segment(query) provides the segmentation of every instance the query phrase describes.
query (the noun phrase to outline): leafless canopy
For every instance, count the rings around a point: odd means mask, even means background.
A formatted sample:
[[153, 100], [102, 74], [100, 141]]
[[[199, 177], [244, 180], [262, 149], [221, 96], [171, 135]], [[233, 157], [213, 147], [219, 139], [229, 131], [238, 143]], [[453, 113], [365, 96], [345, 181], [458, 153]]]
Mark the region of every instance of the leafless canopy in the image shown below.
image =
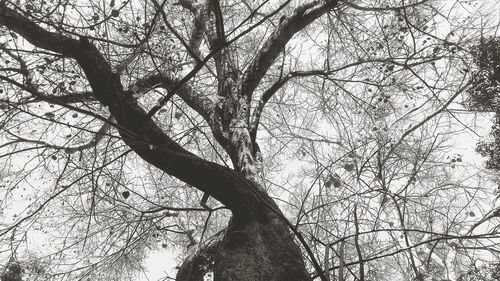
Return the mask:
[[388, 280], [452, 280], [468, 276], [483, 263], [490, 267], [499, 254], [496, 199], [493, 175], [482, 168], [481, 159], [470, 150], [478, 136], [487, 134], [489, 116], [464, 109], [462, 102], [478, 70], [469, 50], [482, 36], [495, 34], [494, 19], [482, 16], [490, 7], [480, 1], [384, 0], [351, 1], [329, 0], [293, 1], [148, 0], [98, 1], [64, 0], [0, 1], [0, 240], [0, 276], [23, 276], [27, 280], [130, 280], [151, 266], [150, 254], [162, 251], [177, 255], [178, 270], [168, 269], [163, 279], [200, 280], [215, 273], [215, 280]]

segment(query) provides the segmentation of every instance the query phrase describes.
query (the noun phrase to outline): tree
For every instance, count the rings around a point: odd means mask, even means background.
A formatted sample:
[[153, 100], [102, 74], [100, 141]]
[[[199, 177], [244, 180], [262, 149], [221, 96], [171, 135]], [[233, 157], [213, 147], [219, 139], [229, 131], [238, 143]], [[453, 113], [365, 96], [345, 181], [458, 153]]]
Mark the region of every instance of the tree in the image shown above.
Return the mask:
[[0, 276], [0, 280], [3, 281], [22, 281], [22, 268], [20, 264], [16, 262], [12, 261], [7, 265], [5, 272], [4, 270]]
[[[484, 204], [491, 203], [491, 189], [477, 187], [464, 176], [473, 177], [476, 172], [462, 167], [462, 156], [447, 149], [451, 138], [462, 126], [448, 109], [467, 88], [471, 77], [459, 47], [476, 35], [458, 27], [444, 35], [437, 32], [447, 20], [432, 1], [375, 1], [365, 4], [332, 0], [297, 3], [293, 1], [143, 1], [0, 1], [0, 24], [3, 28], [0, 78], [4, 83], [0, 94], [2, 155], [5, 177], [1, 237], [11, 236], [0, 247], [16, 254], [23, 244], [28, 256], [26, 273], [46, 279], [123, 280], [134, 275], [153, 246], [187, 249], [175, 280], [199, 280], [212, 271], [216, 280], [330, 280], [381, 280], [395, 276], [418, 280], [431, 275], [449, 278], [437, 270], [450, 267], [451, 258], [458, 267], [479, 255], [468, 250], [469, 243], [485, 243], [497, 236], [497, 229], [470, 237], [460, 227], [474, 222], [473, 211], [483, 211]], [[42, 235], [43, 257], [31, 250], [30, 233]]]
[[491, 142], [480, 142], [477, 148], [478, 152], [489, 158], [486, 165], [489, 169], [498, 170], [500, 167], [499, 148], [500, 137], [498, 113], [499, 109], [498, 96], [498, 92], [500, 80], [500, 46], [498, 37], [488, 37], [480, 39], [478, 43], [471, 47], [471, 51], [473, 58], [473, 63], [477, 71], [477, 77], [469, 91], [469, 99], [468, 104], [471, 109], [481, 111], [494, 112], [496, 116], [494, 122], [491, 134], [494, 140]]

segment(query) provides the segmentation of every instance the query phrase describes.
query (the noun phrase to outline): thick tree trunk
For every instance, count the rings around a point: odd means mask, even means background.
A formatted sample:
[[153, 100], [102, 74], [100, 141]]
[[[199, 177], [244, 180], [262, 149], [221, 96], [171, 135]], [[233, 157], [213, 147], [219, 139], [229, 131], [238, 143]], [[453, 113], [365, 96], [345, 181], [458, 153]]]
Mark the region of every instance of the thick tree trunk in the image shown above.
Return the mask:
[[202, 281], [206, 273], [214, 271], [214, 281], [307, 281], [311, 279], [306, 270], [300, 250], [293, 238], [293, 234], [289, 230], [276, 215], [270, 214], [273, 219], [265, 221], [251, 220], [242, 221], [235, 217], [231, 220], [225, 235], [222, 241], [205, 247], [196, 254], [187, 258], [180, 268], [176, 277], [176, 281]]
[[253, 217], [234, 215], [230, 221], [224, 236], [219, 242], [207, 245], [194, 255], [187, 258], [182, 264], [176, 277], [176, 281], [204, 281], [203, 277], [206, 273], [214, 271], [214, 281], [310, 281], [311, 279], [305, 267], [304, 260], [299, 247], [294, 240], [294, 235], [281, 217], [269, 208], [271, 207], [280, 212], [272, 199], [263, 192], [259, 191], [259, 196], [262, 200], [262, 207], [259, 217]]
[[216, 281], [276, 281], [280, 280], [285, 281], [298, 281], [311, 280], [306, 270], [299, 247], [294, 242], [293, 235], [282, 221], [274, 214], [270, 214], [270, 219], [266, 221], [251, 220], [242, 222], [237, 217], [233, 217], [230, 223], [226, 234], [218, 249], [215, 261], [214, 275]]

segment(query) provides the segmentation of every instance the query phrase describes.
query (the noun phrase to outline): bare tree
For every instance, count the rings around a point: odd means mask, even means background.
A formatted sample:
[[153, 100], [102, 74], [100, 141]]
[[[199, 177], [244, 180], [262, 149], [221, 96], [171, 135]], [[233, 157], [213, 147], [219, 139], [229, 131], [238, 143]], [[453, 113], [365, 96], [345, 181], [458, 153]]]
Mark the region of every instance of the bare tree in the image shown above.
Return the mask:
[[[1, 48], [0, 131], [3, 186], [0, 254], [25, 255], [23, 266], [30, 277], [60, 280], [125, 280], [143, 268], [143, 259], [156, 247], [183, 249], [176, 280], [200, 280], [213, 272], [215, 280], [390, 280], [391, 276], [422, 281], [428, 275], [446, 279], [457, 272], [451, 264], [461, 265], [482, 255], [468, 250], [472, 243], [482, 243], [484, 252], [495, 253], [496, 229], [472, 236], [461, 228], [475, 222], [472, 214], [491, 202], [491, 188], [474, 186], [476, 170], [466, 168], [461, 154], [454, 152], [450, 139], [464, 131], [471, 132], [470, 121], [450, 110], [470, 84], [469, 55], [463, 47], [480, 32], [470, 28], [480, 20], [474, 7], [440, 7], [432, 1], [217, 1], [42, 1], [0, 1]], [[44, 254], [33, 252], [33, 235], [38, 235]]]

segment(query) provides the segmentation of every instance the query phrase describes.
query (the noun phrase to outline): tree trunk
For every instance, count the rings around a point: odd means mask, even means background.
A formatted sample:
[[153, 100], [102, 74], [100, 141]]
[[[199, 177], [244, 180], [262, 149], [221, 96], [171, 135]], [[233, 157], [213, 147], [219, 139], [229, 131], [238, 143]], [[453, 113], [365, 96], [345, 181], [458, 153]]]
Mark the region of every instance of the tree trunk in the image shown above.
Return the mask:
[[306, 270], [299, 247], [294, 242], [293, 235], [288, 229], [286, 225], [274, 214], [269, 214], [270, 219], [266, 221], [262, 221], [252, 220], [243, 222], [234, 216], [228, 227], [226, 234], [219, 247], [216, 255], [214, 272], [215, 280], [220, 281], [276, 281], [311, 280]]
[[294, 236], [280, 218], [269, 210], [267, 219], [261, 220], [243, 218], [235, 216], [231, 219], [225, 235], [221, 241], [206, 246], [193, 255], [187, 258], [180, 267], [176, 277], [176, 281], [202, 281], [206, 273], [213, 271], [215, 281], [291, 281], [307, 281], [311, 280], [305, 266], [301, 252], [294, 240]]

